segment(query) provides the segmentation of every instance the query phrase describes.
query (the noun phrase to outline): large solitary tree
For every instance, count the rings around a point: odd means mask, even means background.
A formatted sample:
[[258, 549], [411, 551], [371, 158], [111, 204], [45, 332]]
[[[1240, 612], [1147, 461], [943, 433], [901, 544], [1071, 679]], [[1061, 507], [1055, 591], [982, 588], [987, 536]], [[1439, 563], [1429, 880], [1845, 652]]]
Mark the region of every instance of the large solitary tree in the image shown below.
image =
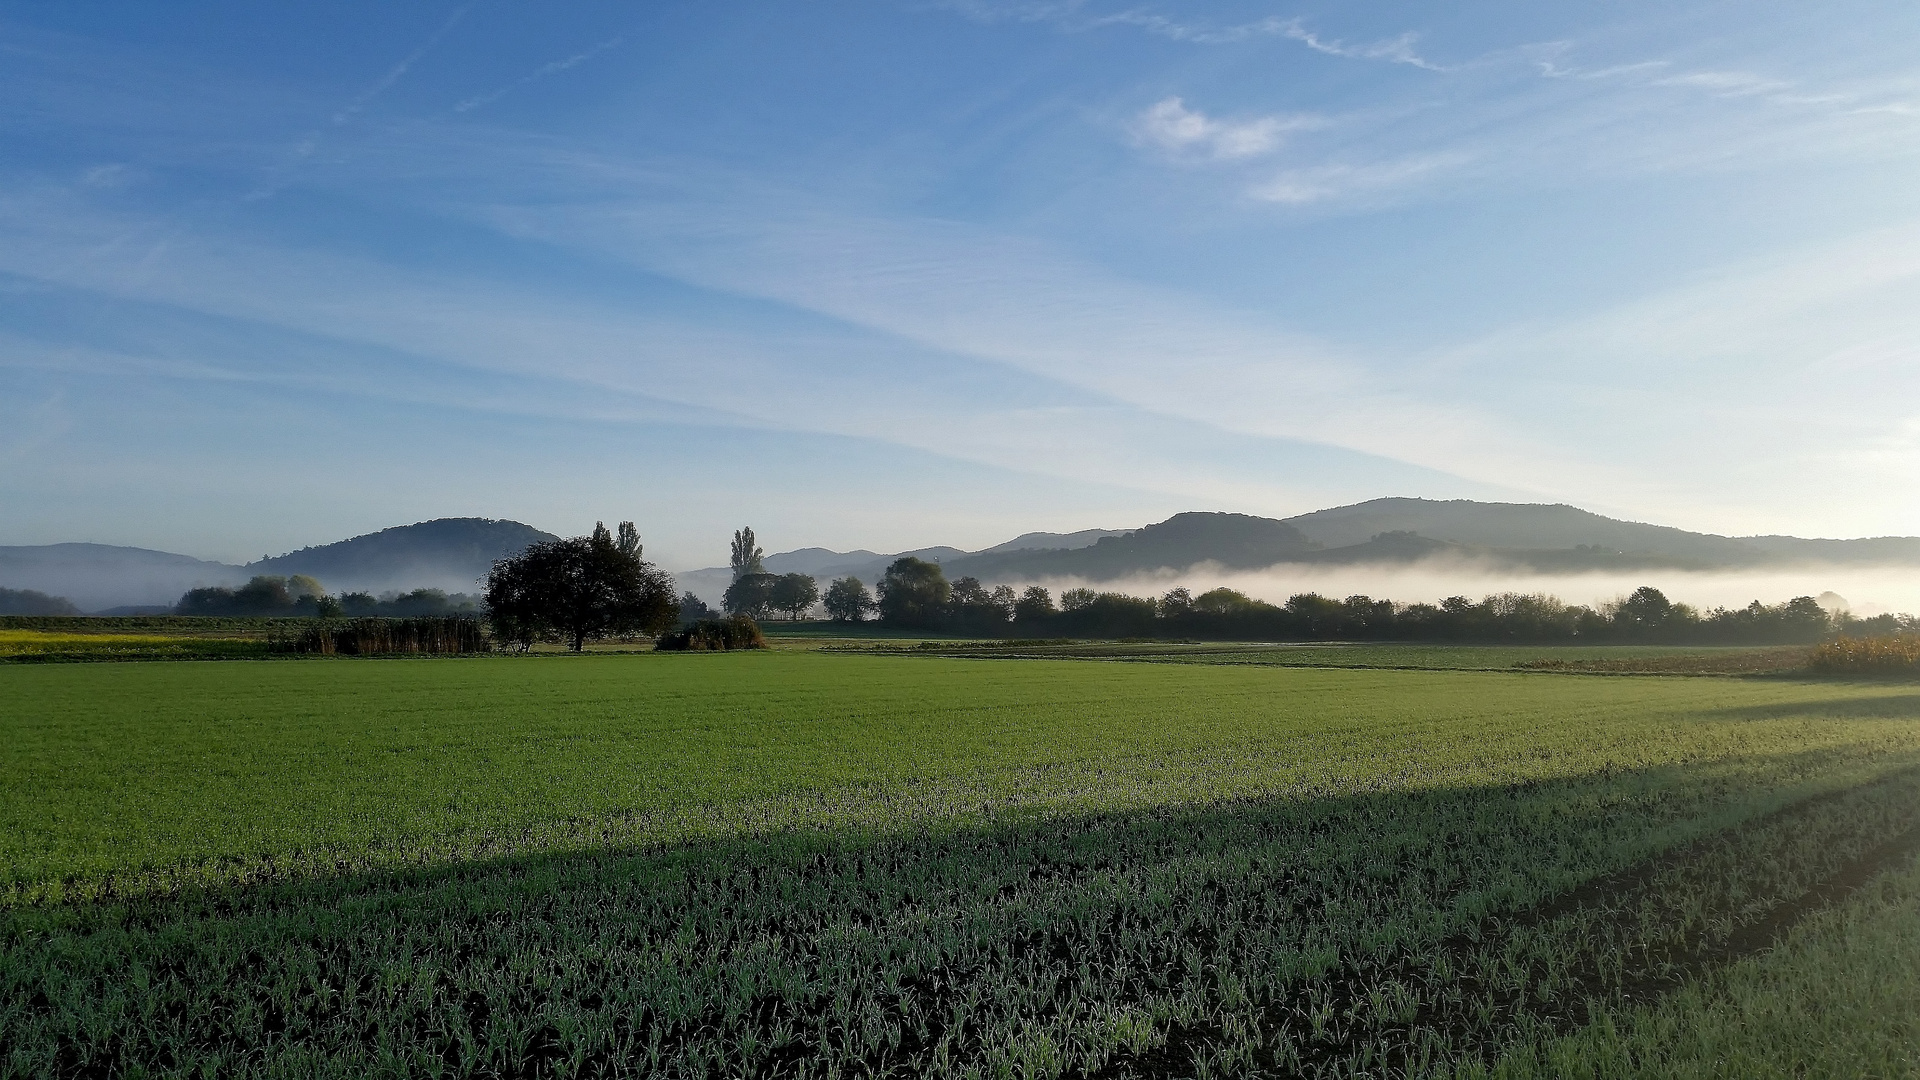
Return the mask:
[[599, 522], [591, 536], [535, 543], [520, 555], [495, 562], [486, 583], [489, 620], [497, 637], [529, 646], [536, 640], [558, 637], [578, 653], [587, 640], [612, 635], [640, 634], [656, 636], [672, 626], [679, 609], [671, 576], [642, 560], [638, 534], [631, 522], [622, 522], [618, 539]]

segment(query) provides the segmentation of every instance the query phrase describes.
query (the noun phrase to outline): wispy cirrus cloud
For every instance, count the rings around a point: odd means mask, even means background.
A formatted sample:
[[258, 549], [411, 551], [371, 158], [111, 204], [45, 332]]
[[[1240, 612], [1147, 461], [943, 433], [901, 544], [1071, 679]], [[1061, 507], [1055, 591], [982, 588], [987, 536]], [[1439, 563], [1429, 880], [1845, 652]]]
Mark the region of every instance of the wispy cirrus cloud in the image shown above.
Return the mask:
[[1791, 83], [1746, 72], [1732, 71], [1704, 71], [1673, 76], [1655, 81], [1655, 85], [1693, 87], [1724, 96], [1739, 97], [1787, 89]]
[[1467, 154], [1455, 152], [1425, 155], [1365, 164], [1334, 163], [1286, 170], [1248, 190], [1251, 196], [1261, 201], [1298, 206], [1360, 196], [1375, 196], [1422, 181], [1465, 164], [1470, 158]]
[[1218, 119], [1186, 106], [1182, 98], [1176, 96], [1164, 99], [1142, 111], [1133, 123], [1133, 132], [1139, 141], [1172, 153], [1195, 153], [1221, 160], [1255, 157], [1276, 151], [1290, 133], [1327, 127], [1331, 122], [1323, 117], [1307, 114], [1265, 116], [1242, 120]]
[[1298, 18], [1283, 21], [1267, 20], [1272, 25], [1264, 27], [1265, 32], [1298, 42], [1315, 51], [1334, 56], [1357, 59], [1378, 60], [1439, 72], [1448, 69], [1425, 59], [1415, 51], [1417, 34], [1406, 32], [1394, 37], [1370, 43], [1352, 44], [1336, 39], [1330, 39], [1308, 30]]
[[463, 100], [454, 106], [454, 112], [465, 113], [492, 103], [520, 88], [574, 68], [601, 53], [624, 44], [624, 37], [616, 35], [572, 56], [545, 64], [531, 72], [493, 91]]
[[1139, 9], [1105, 13], [1091, 11], [1082, 3], [993, 4], [970, 0], [956, 0], [944, 6], [982, 22], [1011, 21], [1050, 23], [1072, 31], [1088, 31], [1111, 27], [1129, 27], [1172, 40], [1207, 45], [1240, 43], [1265, 37], [1296, 42], [1315, 52], [1343, 58], [1380, 61], [1436, 71], [1448, 69], [1427, 59], [1417, 51], [1418, 34], [1410, 31], [1385, 39], [1368, 42], [1351, 42], [1309, 29], [1303, 19], [1272, 16], [1244, 23], [1218, 24], [1188, 20]]
[[332, 122], [335, 126], [345, 125], [404, 77], [410, 69], [438, 45], [466, 16], [470, 10], [470, 6], [456, 9], [427, 39], [391, 68], [388, 72], [349, 103], [333, 115]]
[[1576, 48], [1572, 41], [1555, 41], [1529, 46], [1521, 51], [1543, 79], [1618, 83], [1642, 87], [1693, 90], [1720, 99], [1754, 98], [1774, 105], [1804, 108], [1825, 108], [1838, 115], [1873, 113], [1911, 115], [1918, 111], [1908, 97], [1914, 89], [1912, 76], [1876, 84], [1809, 86], [1806, 81], [1737, 68], [1706, 68], [1684, 71], [1676, 61], [1661, 59], [1617, 63], [1585, 68], [1567, 58]]

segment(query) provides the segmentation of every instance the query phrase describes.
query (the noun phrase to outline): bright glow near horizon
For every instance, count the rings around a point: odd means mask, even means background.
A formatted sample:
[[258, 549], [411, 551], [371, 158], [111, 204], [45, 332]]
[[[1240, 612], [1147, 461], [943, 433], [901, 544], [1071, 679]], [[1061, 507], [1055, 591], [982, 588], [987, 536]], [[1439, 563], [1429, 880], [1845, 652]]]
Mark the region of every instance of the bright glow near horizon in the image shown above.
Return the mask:
[[4, 5], [0, 23], [0, 545], [94, 539], [236, 561], [434, 516], [506, 516], [561, 533], [633, 517], [654, 557], [676, 569], [720, 562], [731, 528], [751, 521], [769, 548], [983, 546], [1031, 529], [1134, 527], [1189, 508], [1284, 515], [1388, 494], [1568, 502], [1611, 515], [1716, 533], [1920, 534], [1920, 8], [1898, 3], [1349, 5], [957, 3], [534, 5]]

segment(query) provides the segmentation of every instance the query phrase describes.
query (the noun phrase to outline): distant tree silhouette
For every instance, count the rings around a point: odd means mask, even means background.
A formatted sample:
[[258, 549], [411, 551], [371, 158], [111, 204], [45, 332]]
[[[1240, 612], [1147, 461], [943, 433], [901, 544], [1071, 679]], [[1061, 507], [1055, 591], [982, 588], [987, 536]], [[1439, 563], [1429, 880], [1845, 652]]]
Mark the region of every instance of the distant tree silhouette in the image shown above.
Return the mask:
[[789, 573], [775, 579], [769, 591], [768, 604], [770, 608], [787, 613], [790, 619], [797, 621], [820, 600], [820, 593], [815, 579], [807, 574]]
[[1043, 621], [1057, 614], [1049, 590], [1040, 586], [1028, 586], [1014, 604], [1014, 618], [1018, 623], [1034, 623]]
[[733, 576], [736, 581], [745, 576], [766, 573], [763, 563], [763, 552], [756, 544], [756, 539], [752, 527], [743, 527], [735, 532], [731, 547], [730, 564]]
[[72, 616], [81, 614], [79, 609], [65, 597], [53, 596], [36, 590], [0, 588], [0, 615], [35, 616]]
[[1613, 617], [1616, 627], [1629, 633], [1643, 633], [1663, 629], [1674, 616], [1674, 606], [1660, 590], [1650, 586], [1642, 586], [1618, 603], [1613, 613]]
[[880, 619], [887, 624], [908, 627], [933, 627], [942, 623], [953, 591], [939, 565], [907, 555], [890, 564], [878, 586]]
[[952, 617], [960, 627], [968, 631], [992, 633], [1001, 629], [1013, 616], [1016, 599], [1011, 587], [1002, 585], [990, 591], [976, 578], [967, 575], [954, 582], [949, 603]]
[[877, 604], [863, 582], [856, 577], [849, 576], [834, 580], [825, 592], [824, 603], [829, 618], [838, 622], [850, 623], [862, 621], [877, 608]]
[[1093, 589], [1083, 587], [1064, 590], [1061, 595], [1060, 604], [1062, 611], [1074, 611], [1092, 604], [1097, 598], [1099, 594]]
[[745, 615], [757, 620], [764, 620], [772, 608], [773, 590], [778, 580], [777, 576], [762, 572], [742, 574], [731, 583], [723, 595], [723, 605], [730, 614]]
[[244, 617], [285, 616], [303, 613], [296, 608], [301, 599], [309, 600], [308, 609], [313, 610], [312, 598], [326, 594], [318, 581], [304, 575], [296, 575], [290, 588], [289, 578], [273, 575], [256, 575], [238, 589], [217, 586], [192, 589], [183, 595], [174, 612], [183, 615]]

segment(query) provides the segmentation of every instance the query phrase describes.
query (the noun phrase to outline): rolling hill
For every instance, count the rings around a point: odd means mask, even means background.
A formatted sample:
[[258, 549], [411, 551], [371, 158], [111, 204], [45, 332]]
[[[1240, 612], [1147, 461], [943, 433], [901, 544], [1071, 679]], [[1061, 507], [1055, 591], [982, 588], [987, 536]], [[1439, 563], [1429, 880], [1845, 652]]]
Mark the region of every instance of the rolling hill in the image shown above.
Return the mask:
[[516, 521], [478, 518], [448, 518], [392, 528], [251, 563], [244, 568], [248, 574], [305, 574], [317, 578], [331, 590], [385, 591], [437, 586], [450, 592], [476, 592], [494, 560], [519, 553], [532, 543], [559, 538]]
[[[1920, 538], [1810, 539], [1782, 536], [1729, 537], [1614, 519], [1566, 505], [1384, 498], [1280, 519], [1232, 513], [1188, 512], [1135, 530], [1090, 529], [1072, 533], [1029, 533], [978, 551], [936, 546], [894, 554], [810, 547], [768, 555], [764, 565], [774, 573], [803, 572], [823, 581], [853, 575], [872, 586], [892, 560], [906, 554], [941, 563], [950, 579], [972, 575], [990, 584], [1059, 579], [1099, 582], [1210, 563], [1229, 570], [1253, 570], [1281, 564], [1402, 564], [1424, 560], [1468, 560], [1487, 566], [1561, 573], [1659, 568], [1729, 570], [1807, 563], [1920, 567]], [[516, 521], [452, 517], [400, 526], [239, 566], [139, 548], [79, 543], [0, 548], [0, 587], [66, 597], [84, 610], [172, 603], [193, 586], [238, 584], [255, 574], [310, 574], [332, 591], [402, 591], [420, 587], [473, 592], [493, 561], [553, 535]], [[715, 604], [732, 578], [725, 566], [678, 573], [680, 586]]]
[[306, 574], [317, 578], [331, 591], [405, 591], [426, 586], [473, 593], [494, 559], [517, 553], [532, 542], [556, 537], [518, 522], [456, 517], [392, 528], [243, 565], [227, 564], [142, 548], [82, 543], [0, 547], [0, 587], [36, 591], [67, 599], [85, 611], [172, 605], [189, 589], [204, 586], [235, 586], [258, 574]]

